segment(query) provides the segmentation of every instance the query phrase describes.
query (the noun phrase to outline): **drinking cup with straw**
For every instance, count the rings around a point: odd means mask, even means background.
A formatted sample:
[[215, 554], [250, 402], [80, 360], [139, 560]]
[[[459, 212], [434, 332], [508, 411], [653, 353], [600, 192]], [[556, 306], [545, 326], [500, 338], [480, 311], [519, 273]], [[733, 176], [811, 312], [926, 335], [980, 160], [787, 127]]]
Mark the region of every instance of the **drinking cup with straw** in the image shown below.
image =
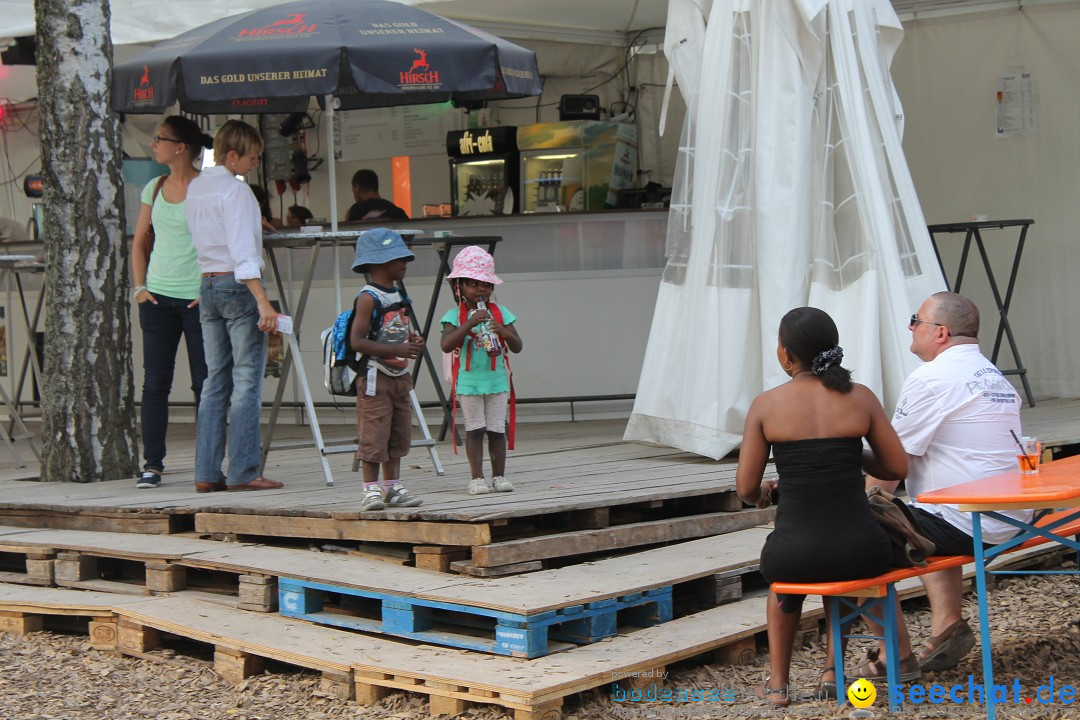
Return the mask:
[[1019, 449], [1018, 457], [1020, 474], [1038, 474], [1040, 444], [1037, 439], [1025, 437], [1022, 441], [1010, 428], [1010, 432]]

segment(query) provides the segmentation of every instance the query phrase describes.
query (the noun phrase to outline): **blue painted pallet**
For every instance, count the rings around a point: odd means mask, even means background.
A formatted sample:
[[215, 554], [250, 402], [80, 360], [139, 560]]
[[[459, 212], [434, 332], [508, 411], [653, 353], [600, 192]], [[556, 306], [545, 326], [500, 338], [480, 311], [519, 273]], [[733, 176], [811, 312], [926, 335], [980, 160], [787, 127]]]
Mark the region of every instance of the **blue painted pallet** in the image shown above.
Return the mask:
[[[480, 607], [389, 594], [284, 577], [279, 577], [279, 614], [321, 624], [404, 637], [430, 643], [517, 657], [534, 658], [548, 654], [548, 639], [586, 644], [616, 635], [618, 624], [646, 627], [669, 621], [673, 618], [671, 586], [533, 614], [516, 613]], [[326, 592], [340, 596], [339, 606], [332, 611], [326, 610]], [[366, 610], [368, 617], [357, 614]]]

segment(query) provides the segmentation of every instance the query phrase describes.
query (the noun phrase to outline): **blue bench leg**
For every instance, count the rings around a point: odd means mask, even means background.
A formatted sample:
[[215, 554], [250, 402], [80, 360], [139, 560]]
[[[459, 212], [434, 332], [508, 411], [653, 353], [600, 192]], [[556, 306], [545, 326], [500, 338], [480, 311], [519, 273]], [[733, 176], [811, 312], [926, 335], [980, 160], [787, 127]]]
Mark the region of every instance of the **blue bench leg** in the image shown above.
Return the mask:
[[885, 635], [886, 655], [887, 686], [885, 690], [889, 697], [889, 706], [891, 711], [898, 712], [900, 708], [899, 704], [892, 704], [890, 689], [900, 685], [899, 652], [897, 617], [898, 602], [894, 586], [890, 583], [888, 587], [887, 596], [881, 605], [883, 617], [882, 624]]
[[825, 596], [824, 601], [830, 612], [830, 621], [829, 634], [833, 649], [834, 659], [834, 669], [837, 691], [837, 707], [843, 706], [846, 695], [846, 682], [844, 672], [843, 629], [841, 624], [842, 606], [839, 598], [832, 596]]

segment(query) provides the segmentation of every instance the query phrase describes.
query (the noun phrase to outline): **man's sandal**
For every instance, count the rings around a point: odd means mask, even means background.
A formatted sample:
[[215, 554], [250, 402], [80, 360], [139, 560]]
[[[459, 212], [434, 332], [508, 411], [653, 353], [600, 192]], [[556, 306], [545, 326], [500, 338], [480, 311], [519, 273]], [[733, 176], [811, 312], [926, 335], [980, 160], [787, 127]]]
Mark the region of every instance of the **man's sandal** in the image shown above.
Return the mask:
[[[848, 675], [853, 678], [861, 678], [870, 681], [887, 680], [887, 669], [885, 660], [880, 657], [879, 650], [875, 648], [868, 651], [866, 659], [854, 670]], [[914, 653], [905, 658], [901, 659], [899, 665], [899, 682], [909, 682], [917, 680], [921, 677], [921, 671], [918, 659]]]
[[771, 677], [764, 680], [766, 681], [756, 687], [755, 692], [758, 699], [766, 700], [774, 707], [787, 707], [790, 703], [789, 685], [785, 685], [774, 688], [770, 687]]
[[961, 619], [954, 623], [939, 635], [930, 637], [924, 644], [922, 649], [918, 653], [918, 659], [919, 667], [925, 671], [939, 671], [953, 668], [968, 654], [975, 644], [975, 638], [972, 630], [965, 620]]

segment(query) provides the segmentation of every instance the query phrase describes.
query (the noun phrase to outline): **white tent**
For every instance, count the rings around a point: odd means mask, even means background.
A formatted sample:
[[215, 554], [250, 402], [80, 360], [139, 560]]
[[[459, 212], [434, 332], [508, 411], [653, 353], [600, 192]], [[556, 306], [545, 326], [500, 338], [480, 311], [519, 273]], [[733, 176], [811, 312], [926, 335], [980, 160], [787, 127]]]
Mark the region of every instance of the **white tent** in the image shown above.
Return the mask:
[[900, 144], [902, 113], [887, 70], [901, 35], [901, 25], [886, 0], [713, 0], [706, 23], [701, 0], [670, 0], [666, 46], [688, 106], [668, 228], [668, 262], [660, 288], [636, 400], [625, 438], [668, 445], [719, 459], [739, 444], [748, 404], [758, 393], [785, 380], [775, 356], [778, 321], [787, 310], [808, 304], [827, 310], [837, 322], [848, 368], [890, 406], [916, 360], [908, 351], [907, 317], [923, 298], [944, 286]]

